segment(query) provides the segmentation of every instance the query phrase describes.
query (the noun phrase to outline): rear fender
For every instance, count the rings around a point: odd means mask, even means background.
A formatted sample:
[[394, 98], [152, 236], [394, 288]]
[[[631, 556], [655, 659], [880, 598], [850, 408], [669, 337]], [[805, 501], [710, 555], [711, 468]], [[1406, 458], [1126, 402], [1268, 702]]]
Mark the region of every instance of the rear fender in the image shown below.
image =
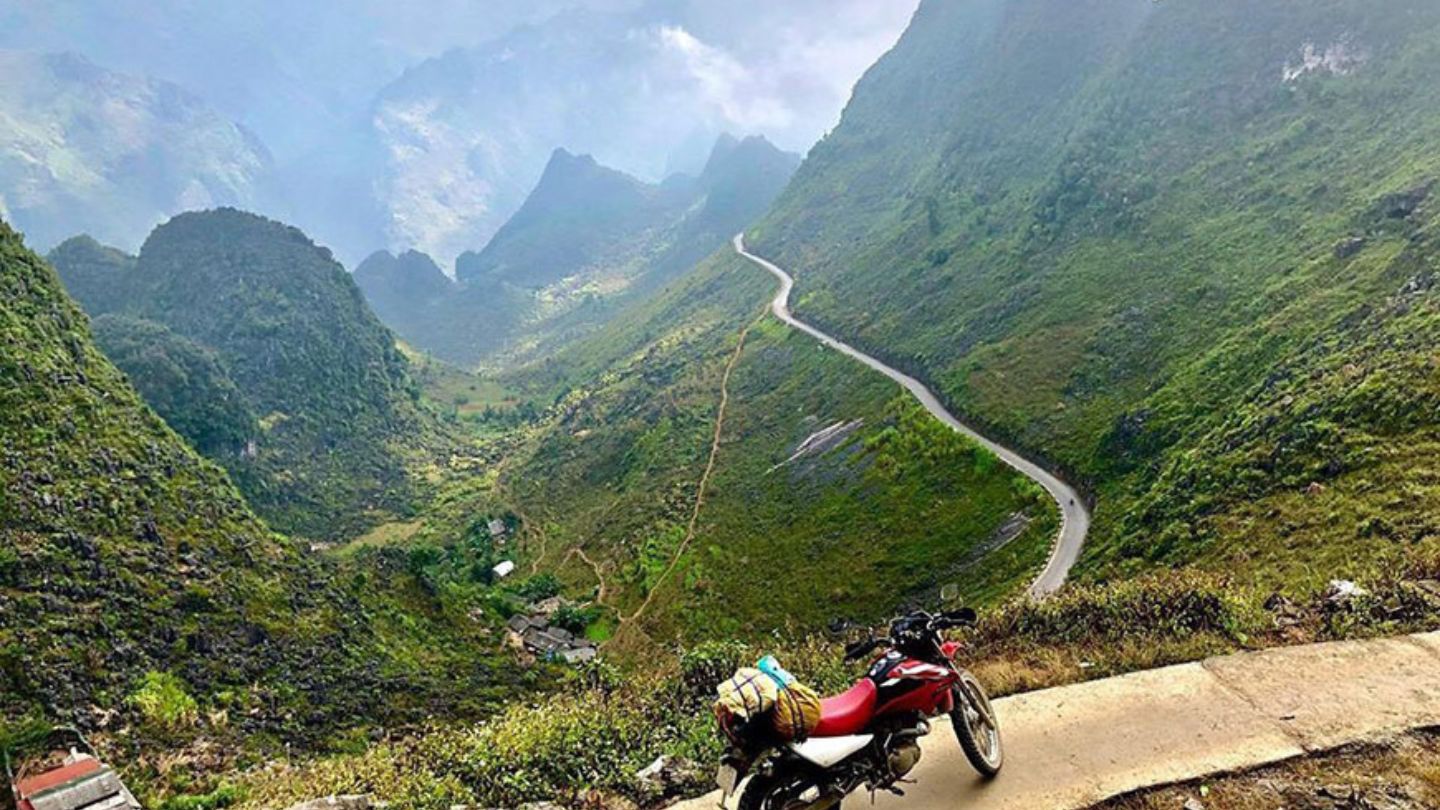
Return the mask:
[[809, 763], [822, 769], [828, 769], [836, 765], [867, 747], [874, 738], [870, 733], [839, 737], [820, 737], [812, 738], [802, 743], [794, 743], [789, 746], [790, 752], [798, 756]]

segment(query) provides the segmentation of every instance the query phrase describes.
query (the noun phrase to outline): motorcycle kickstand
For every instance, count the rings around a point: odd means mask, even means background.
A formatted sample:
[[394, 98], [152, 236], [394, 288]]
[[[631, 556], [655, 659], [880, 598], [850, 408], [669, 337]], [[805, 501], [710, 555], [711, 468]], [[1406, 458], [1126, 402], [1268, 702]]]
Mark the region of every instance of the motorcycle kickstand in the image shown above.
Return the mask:
[[[892, 794], [899, 797], [903, 797], [906, 795], [903, 789], [899, 788], [893, 782], [892, 784], [883, 788], [883, 789]], [[880, 788], [871, 788], [870, 792], [871, 804], [875, 804], [875, 798], [877, 793]], [[917, 780], [911, 779], [897, 779], [896, 783], [915, 784]]]

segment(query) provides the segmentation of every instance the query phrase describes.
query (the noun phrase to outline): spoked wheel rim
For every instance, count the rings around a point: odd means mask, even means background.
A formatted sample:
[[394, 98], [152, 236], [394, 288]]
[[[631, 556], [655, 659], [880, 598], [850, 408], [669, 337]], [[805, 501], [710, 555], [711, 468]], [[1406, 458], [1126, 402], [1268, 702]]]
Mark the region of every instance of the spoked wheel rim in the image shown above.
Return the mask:
[[[763, 777], [757, 776], [742, 794], [739, 810], [801, 810], [813, 804], [814, 800], [807, 800], [802, 797], [813, 788], [818, 788], [814, 780], [803, 775], [788, 775], [783, 774], [772, 777]], [[761, 780], [757, 785], [754, 780]]]
[[1003, 752], [999, 724], [987, 694], [975, 678], [966, 671], [956, 686], [956, 706], [952, 714], [952, 722], [963, 723], [975, 745], [974, 755], [982, 761], [973, 763], [983, 772], [990, 774], [998, 771], [1003, 762]]

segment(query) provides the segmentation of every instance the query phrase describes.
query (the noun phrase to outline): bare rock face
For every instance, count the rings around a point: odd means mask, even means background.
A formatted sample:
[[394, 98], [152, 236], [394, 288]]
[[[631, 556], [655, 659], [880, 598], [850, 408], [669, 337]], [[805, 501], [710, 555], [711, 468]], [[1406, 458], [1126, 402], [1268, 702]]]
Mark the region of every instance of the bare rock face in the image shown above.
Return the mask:
[[253, 135], [199, 99], [170, 83], [110, 72], [77, 55], [0, 51], [0, 134], [0, 211], [27, 235], [32, 246], [46, 249], [77, 233], [88, 233], [102, 242], [133, 250], [156, 224], [181, 211], [220, 205], [255, 206], [273, 167], [269, 153]]

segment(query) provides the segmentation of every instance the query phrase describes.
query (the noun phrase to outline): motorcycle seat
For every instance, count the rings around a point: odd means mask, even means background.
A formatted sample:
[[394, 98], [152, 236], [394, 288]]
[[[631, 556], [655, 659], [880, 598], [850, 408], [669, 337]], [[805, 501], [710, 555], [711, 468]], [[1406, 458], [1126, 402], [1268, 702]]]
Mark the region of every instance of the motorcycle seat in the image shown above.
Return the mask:
[[810, 737], [837, 737], [857, 734], [864, 730], [871, 720], [876, 706], [878, 690], [874, 682], [867, 678], [859, 681], [855, 686], [843, 693], [821, 700], [821, 719]]

